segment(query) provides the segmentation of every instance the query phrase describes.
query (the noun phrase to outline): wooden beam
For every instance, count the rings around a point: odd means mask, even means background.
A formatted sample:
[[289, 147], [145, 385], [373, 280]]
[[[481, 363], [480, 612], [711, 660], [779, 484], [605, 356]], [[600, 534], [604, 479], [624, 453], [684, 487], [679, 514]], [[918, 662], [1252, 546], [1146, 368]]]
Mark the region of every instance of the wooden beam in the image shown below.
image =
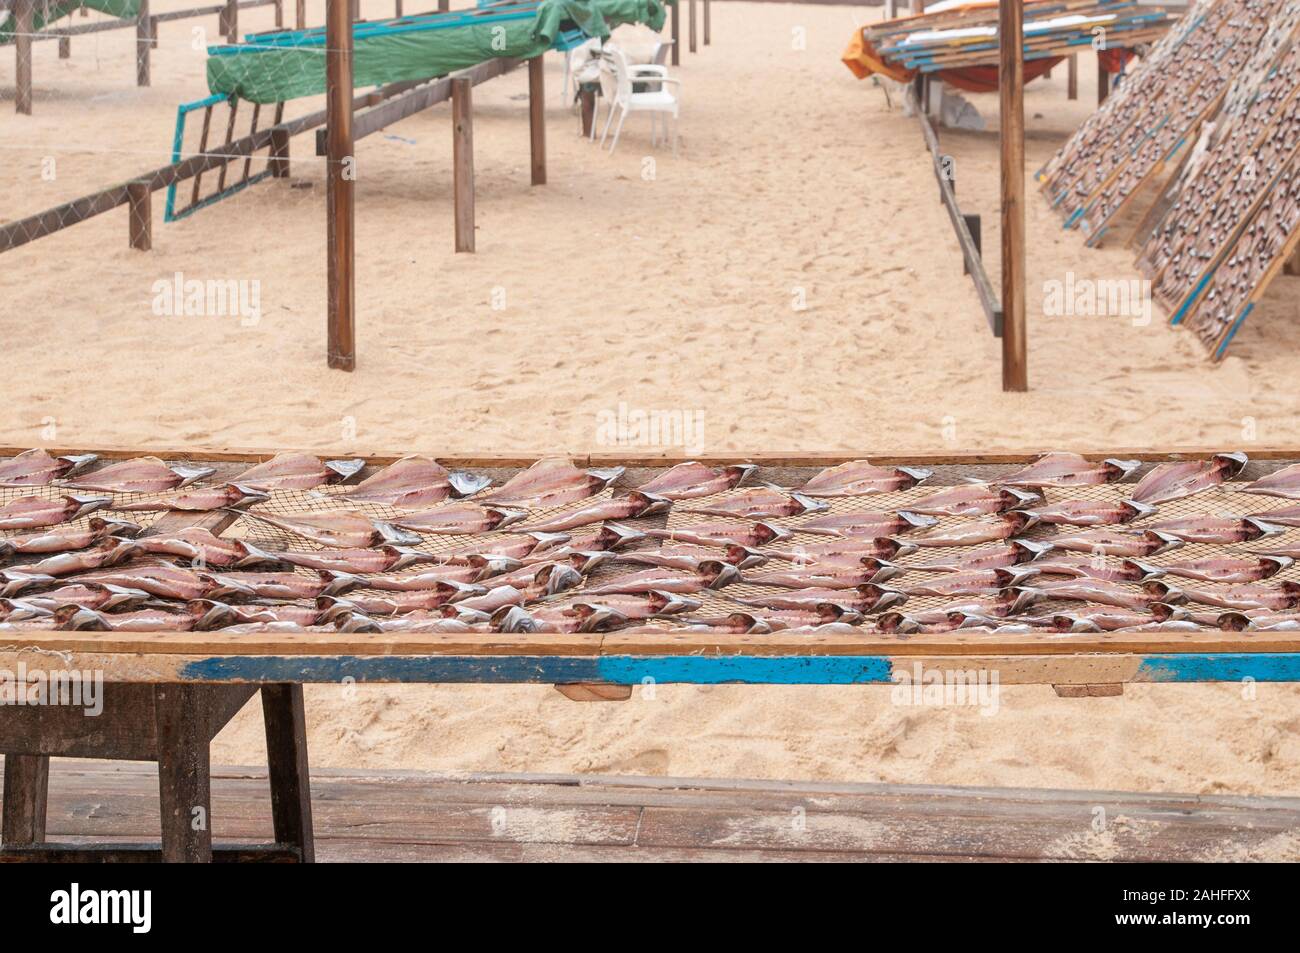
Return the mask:
[[680, 15], [680, 7], [683, 0], [673, 0], [671, 7], [671, 37], [672, 41], [671, 58], [671, 65], [676, 66], [680, 65], [681, 32]]
[[544, 185], [547, 181], [546, 156], [544, 68], [543, 54], [529, 59], [529, 109], [530, 131], [531, 179], [532, 185]]
[[136, 21], [136, 51], [137, 85], [141, 87], [146, 87], [151, 85], [150, 66], [151, 49], [153, 44], [151, 36], [151, 21], [149, 13], [149, 0], [139, 0], [139, 5]]
[[457, 78], [452, 85], [453, 135], [453, 155], [455, 252], [475, 252], [474, 174], [473, 163], [472, 108], [472, 83], [467, 78]]
[[1002, 283], [1001, 305], [1003, 314], [1002, 363], [1003, 391], [1027, 391], [1025, 238], [1024, 233], [1024, 195], [1023, 28], [1023, 0], [999, 0], [999, 31], [1001, 60], [999, 81], [1000, 101]]
[[49, 757], [45, 755], [6, 752], [4, 757], [3, 800], [3, 817], [0, 823], [0, 842], [6, 848], [40, 844], [45, 840], [48, 790]]
[[14, 8], [15, 30], [15, 101], [16, 111], [20, 114], [31, 115], [33, 107], [32, 44], [32, 37], [34, 26], [34, 0], [15, 0]]
[[329, 367], [351, 372], [355, 367], [355, 278], [354, 274], [355, 248], [354, 166], [352, 130], [353, 92], [353, 32], [349, 0], [327, 0], [326, 72], [327, 120], [327, 187], [328, 321], [327, 362]]
[[151, 233], [152, 216], [151, 209], [151, 191], [147, 182], [135, 182], [127, 184], [128, 204], [128, 227], [130, 247], [137, 250], [148, 251], [152, 248]]
[[290, 136], [281, 128], [277, 127], [272, 129], [269, 166], [272, 176], [276, 178], [287, 178], [290, 174]]
[[1078, 96], [1078, 59], [1077, 54], [1073, 53], [1068, 57], [1067, 78], [1067, 98], [1070, 100], [1077, 100]]

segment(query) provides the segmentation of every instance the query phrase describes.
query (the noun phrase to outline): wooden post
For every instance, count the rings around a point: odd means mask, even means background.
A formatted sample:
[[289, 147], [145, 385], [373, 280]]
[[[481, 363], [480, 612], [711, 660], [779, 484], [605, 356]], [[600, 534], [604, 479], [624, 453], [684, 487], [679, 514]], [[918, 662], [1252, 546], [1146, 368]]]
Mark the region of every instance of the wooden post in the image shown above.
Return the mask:
[[1067, 87], [1067, 96], [1069, 100], [1077, 100], [1078, 96], [1078, 63], [1077, 54], [1071, 54], [1068, 58]]
[[3, 816], [0, 822], [0, 842], [5, 846], [17, 846], [39, 844], [45, 841], [47, 806], [49, 757], [44, 755], [30, 755], [6, 753], [4, 757], [3, 798]]
[[1105, 101], [1108, 96], [1110, 89], [1110, 75], [1106, 69], [1101, 58], [1101, 51], [1098, 51], [1097, 68], [1098, 72], [1097, 93], [1097, 102], [1099, 106]]
[[395, 0], [395, 18], [399, 19], [403, 17], [403, 4], [402, 0]]
[[151, 250], [151, 226], [152, 222], [151, 205], [151, 190], [148, 182], [138, 181], [127, 183], [129, 244], [131, 248], [143, 251]]
[[[982, 222], [979, 214], [963, 214], [963, 218], [970, 234], [977, 253], [982, 258]], [[970, 274], [969, 264], [963, 255], [963, 274]]]
[[681, 30], [680, 25], [680, 7], [682, 0], [674, 0], [671, 9], [671, 37], [673, 42], [671, 52], [671, 65], [676, 66], [680, 65]]
[[159, 21], [157, 16], [151, 16], [149, 22], [150, 49], [158, 49], [158, 33], [159, 35], [158, 25]]
[[326, 29], [327, 119], [327, 185], [328, 325], [327, 361], [331, 368], [352, 371], [355, 367], [355, 280], [354, 271], [355, 251], [354, 176], [352, 118], [353, 88], [353, 35], [350, 0], [327, 0]]
[[314, 862], [314, 850], [303, 690], [302, 684], [263, 684], [261, 691], [275, 839], [278, 844], [295, 846], [301, 851], [303, 863]]
[[1026, 330], [1025, 300], [1026, 292], [1024, 217], [1025, 174], [1024, 169], [1023, 60], [1023, 0], [999, 0], [1000, 67], [999, 85], [1000, 99], [1002, 288], [1002, 304], [1004, 319], [1002, 343], [1003, 391], [1027, 391]]
[[163, 862], [211, 862], [212, 856], [209, 736], [205, 733], [206, 721], [202, 716], [206, 686], [194, 684], [157, 685], [154, 690]]
[[536, 185], [543, 185], [547, 182], [545, 127], [545, 104], [543, 56], [539, 55], [530, 59], [528, 65], [531, 169], [531, 184]]
[[703, 0], [703, 45], [707, 46], [711, 45], [711, 0]]
[[689, 21], [688, 36], [689, 34], [689, 50], [692, 54], [697, 52], [697, 35], [696, 0], [689, 0], [689, 7], [688, 11]]
[[449, 5], [449, 0], [438, 0], [438, 12], [448, 12], [450, 8]]
[[306, 0], [296, 0], [295, 13], [295, 28], [302, 31], [306, 26]]
[[228, 43], [238, 43], [238, 5], [237, 0], [228, 0], [221, 16], [221, 31], [225, 36]]
[[351, 10], [351, 15], [353, 23], [361, 22], [360, 0], [350, 0]]
[[149, 0], [139, 0], [139, 6], [136, 23], [136, 48], [137, 86], [146, 87], [150, 85], [150, 57], [151, 53], [150, 30]]
[[473, 147], [472, 126], [472, 81], [468, 78], [455, 78], [452, 83], [454, 196], [455, 252], [475, 252]]
[[16, 111], [21, 114], [31, 115], [33, 106], [32, 48], [33, 18], [33, 0], [14, 0], [15, 35], [15, 97]]
[[269, 168], [273, 178], [287, 178], [290, 174], [290, 136], [287, 130], [280, 128], [272, 129], [271, 136]]
[[69, 36], [60, 36], [58, 44], [58, 57], [61, 59], [68, 59], [71, 55], [71, 41]]
[[275, 16], [274, 20], [274, 24], [277, 29], [281, 29], [283, 26], [283, 0], [275, 0], [274, 7]]
[[580, 88], [579, 96], [582, 128], [583, 137], [591, 138], [593, 131], [596, 103], [595, 88], [589, 84], [583, 84]]

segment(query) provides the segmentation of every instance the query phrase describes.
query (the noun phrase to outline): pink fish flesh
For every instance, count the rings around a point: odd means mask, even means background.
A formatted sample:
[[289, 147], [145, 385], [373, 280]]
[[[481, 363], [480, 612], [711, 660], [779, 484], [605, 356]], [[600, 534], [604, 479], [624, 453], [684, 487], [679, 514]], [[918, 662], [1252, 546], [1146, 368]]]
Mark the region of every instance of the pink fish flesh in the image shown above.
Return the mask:
[[36, 529], [70, 522], [106, 506], [112, 502], [111, 497], [69, 495], [50, 500], [35, 496], [20, 497], [0, 507], [0, 529]]
[[654, 590], [665, 592], [692, 594], [707, 589], [717, 589], [740, 580], [740, 574], [734, 565], [719, 561], [703, 561], [695, 570], [663, 569], [658, 568], [636, 572], [614, 578], [586, 590], [586, 595], [594, 596], [615, 593], [640, 593]]
[[1191, 543], [1232, 543], [1256, 540], [1286, 532], [1283, 527], [1272, 525], [1254, 517], [1193, 517], [1182, 519], [1164, 521], [1150, 525], [1150, 530], [1170, 535]]
[[70, 577], [68, 581], [79, 583], [98, 583], [145, 591], [159, 598], [189, 600], [204, 597], [214, 588], [214, 584], [192, 570], [164, 563], [154, 564], [132, 562], [119, 567], [95, 571]]
[[240, 540], [224, 539], [201, 527], [186, 527], [173, 533], [143, 536], [134, 541], [138, 551], [151, 555], [174, 556], [189, 560], [192, 568], [224, 568], [274, 564], [288, 564], [288, 560], [266, 553]]
[[1229, 609], [1249, 610], [1254, 609], [1276, 611], [1290, 610], [1300, 607], [1300, 583], [1284, 581], [1274, 586], [1248, 585], [1227, 586], [1215, 589], [1207, 589], [1200, 587], [1185, 587], [1185, 595], [1193, 601]]
[[1281, 497], [1289, 499], [1300, 499], [1300, 464], [1292, 464], [1257, 480], [1242, 489], [1241, 492]]
[[939, 521], [932, 517], [902, 511], [897, 513], [881, 512], [865, 512], [829, 515], [798, 524], [792, 527], [795, 531], [820, 535], [872, 537], [871, 538], [887, 537], [921, 528], [934, 527]]
[[638, 488], [643, 492], [675, 501], [707, 496], [733, 489], [744, 482], [757, 468], [754, 464], [742, 464], [714, 469], [697, 462], [685, 462], [671, 468]]
[[1034, 516], [1042, 523], [1084, 526], [1101, 526], [1127, 523], [1153, 515], [1156, 511], [1156, 506], [1131, 500], [1104, 502], [1088, 500], [1072, 500], [1028, 508], [1022, 511]]
[[975, 596], [992, 595], [1008, 587], [1021, 585], [1038, 574], [1038, 570], [1032, 566], [1013, 566], [971, 572], [944, 574], [936, 576], [926, 581], [907, 586], [903, 589], [909, 597], [930, 596]]
[[233, 483], [215, 487], [207, 487], [174, 494], [158, 499], [137, 501], [115, 504], [111, 508], [118, 511], [138, 512], [157, 511], [176, 511], [203, 512], [221, 509], [237, 509], [270, 499], [266, 492], [247, 486]]
[[800, 543], [785, 551], [772, 551], [765, 554], [771, 558], [788, 561], [804, 566], [828, 563], [841, 565], [855, 562], [864, 558], [872, 558], [892, 560], [898, 557], [908, 555], [916, 551], [916, 546], [895, 539], [883, 537], [872, 538], [854, 537], [845, 537], [826, 542], [807, 545]]
[[8, 621], [19, 621], [23, 618], [34, 618], [52, 615], [60, 608], [69, 605], [102, 610], [119, 609], [135, 607], [149, 600], [151, 596], [143, 591], [103, 585], [70, 585], [28, 596], [21, 599], [0, 599], [0, 617]]
[[1252, 514], [1253, 518], [1275, 525], [1290, 527], [1300, 527], [1300, 504], [1290, 506]]
[[490, 478], [462, 472], [451, 472], [435, 461], [418, 455], [404, 457], [366, 479], [342, 495], [352, 500], [384, 504], [402, 508], [414, 508], [433, 505], [453, 496], [462, 497], [471, 496], [490, 485]]
[[1074, 578], [1061, 580], [1041, 580], [1035, 583], [1034, 587], [1052, 598], [1096, 603], [1136, 611], [1148, 610], [1155, 602], [1176, 603], [1185, 597], [1180, 591], [1161, 582], [1148, 582], [1138, 591], [1124, 585], [1098, 579]]
[[547, 458], [539, 461], [528, 469], [517, 474], [497, 490], [480, 499], [492, 503], [540, 508], [557, 506], [585, 499], [598, 494], [625, 472], [623, 467], [585, 470], [574, 467], [570, 461], [560, 458]]
[[124, 521], [111, 521], [92, 516], [85, 528], [73, 528], [67, 527], [0, 539], [0, 560], [6, 560], [15, 555], [29, 555], [64, 552], [82, 549], [95, 544], [111, 536], [131, 537], [140, 532], [141, 527], [136, 524]]
[[1243, 452], [1217, 454], [1207, 461], [1183, 461], [1158, 464], [1140, 480], [1130, 497], [1134, 501], [1155, 504], [1163, 503], [1193, 495], [1220, 484], [1235, 477], [1247, 463], [1247, 457]]
[[325, 594], [317, 598], [316, 605], [322, 622], [330, 622], [341, 613], [356, 612], [367, 615], [398, 615], [415, 611], [435, 609], [447, 603], [464, 601], [471, 598], [480, 598], [489, 591], [482, 586], [443, 582], [433, 589], [408, 592], [396, 592], [382, 597], [351, 593], [345, 598]]
[[616, 611], [604, 606], [593, 604], [580, 604], [568, 606], [543, 606], [528, 610], [516, 605], [509, 605], [492, 614], [491, 623], [494, 630], [509, 633], [525, 632], [548, 633], [587, 633], [612, 631], [629, 623], [628, 619]]
[[900, 574], [904, 570], [895, 564], [882, 560], [867, 557], [860, 560], [856, 566], [847, 567], [829, 566], [815, 566], [755, 573], [745, 573], [743, 579], [746, 583], [799, 589], [814, 588], [845, 589], [868, 583], [882, 583]]
[[520, 532], [560, 532], [610, 520], [637, 518], [665, 511], [672, 505], [670, 500], [635, 490], [626, 496], [609, 499], [587, 505], [571, 512], [562, 514], [540, 522], [522, 525], [516, 529]]
[[810, 479], [800, 488], [800, 492], [808, 496], [827, 497], [855, 496], [910, 489], [932, 476], [932, 471], [922, 468], [905, 466], [889, 467], [874, 466], [865, 460], [856, 460], [826, 468]]
[[169, 631], [191, 631], [199, 620], [189, 614], [150, 609], [108, 614], [75, 606], [66, 606], [57, 611], [54, 618], [59, 628], [69, 630], [146, 632]]
[[137, 542], [109, 537], [89, 548], [70, 552], [53, 554], [35, 562], [24, 564], [18, 571], [28, 574], [40, 574], [57, 577], [117, 565], [131, 558], [140, 551]]
[[1168, 565], [1163, 568], [1168, 574], [1207, 582], [1232, 583], [1249, 583], [1265, 580], [1290, 567], [1295, 561], [1290, 557], [1262, 555], [1250, 558], [1212, 557]]
[[365, 461], [360, 459], [323, 461], [312, 455], [303, 453], [283, 452], [239, 474], [232, 482], [241, 486], [263, 491], [278, 490], [305, 490], [348, 479], [363, 470]]
[[521, 511], [469, 502], [459, 502], [401, 516], [394, 521], [394, 525], [405, 529], [432, 534], [463, 535], [501, 530], [525, 518], [526, 514]]
[[1033, 562], [1043, 557], [1053, 549], [1050, 542], [1019, 539], [1010, 539], [1005, 543], [906, 567], [910, 571], [937, 572], [965, 572], [1001, 568]]
[[105, 492], [160, 492], [176, 489], [212, 475], [216, 470], [211, 467], [196, 467], [181, 465], [170, 466], [156, 457], [146, 456], [113, 464], [82, 476], [68, 484], [76, 488]]
[[1107, 562], [1106, 558], [1061, 555], [1034, 563], [1043, 575], [1096, 579], [1119, 583], [1137, 583], [1159, 578], [1165, 574], [1164, 570], [1133, 559], [1125, 559], [1116, 564]]
[[375, 521], [361, 511], [346, 510], [342, 511], [298, 513], [291, 516], [273, 516], [252, 512], [244, 512], [244, 518], [259, 521], [297, 535], [323, 546], [338, 548], [366, 548], [385, 544], [398, 545], [412, 545], [422, 542], [421, 537], [380, 521]]
[[716, 516], [761, 519], [802, 515], [826, 510], [828, 505], [805, 495], [773, 486], [761, 486], [731, 493], [706, 505], [693, 507], [682, 511]]
[[848, 590], [813, 588], [770, 594], [765, 594], [733, 600], [744, 605], [776, 609], [805, 609], [816, 608], [824, 603], [839, 606], [864, 614], [875, 612], [906, 602], [907, 596], [903, 592], [873, 584], [864, 584]]
[[676, 544], [661, 547], [654, 550], [637, 550], [621, 554], [617, 557], [624, 562], [653, 566], [661, 568], [695, 569], [702, 560], [722, 560], [743, 569], [763, 564], [769, 556], [756, 549], [736, 544], [727, 544], [721, 547], [708, 547], [689, 544]]
[[1004, 540], [1032, 528], [1038, 522], [1035, 516], [1019, 511], [1010, 511], [996, 516], [984, 517], [950, 526], [939, 526], [924, 533], [907, 537], [909, 542], [922, 547], [940, 547], [976, 545]]
[[[285, 563], [305, 568], [346, 573], [364, 573], [394, 571], [418, 564], [443, 562], [441, 556], [397, 546], [387, 545], [371, 548], [348, 548], [315, 552], [276, 551], [261, 551], [239, 540], [237, 545], [255, 555], [260, 554], [269, 561]], [[242, 559], [233, 565], [248, 565], [250, 560]]]
[[933, 516], [964, 516], [971, 517], [996, 514], [1015, 508], [1029, 507], [1044, 500], [1040, 494], [1012, 487], [1002, 487], [981, 483], [970, 483], [941, 490], [908, 505], [909, 511]]
[[1055, 548], [1070, 551], [1088, 552], [1093, 554], [1137, 558], [1153, 556], [1184, 546], [1183, 540], [1174, 535], [1150, 530], [1135, 531], [1094, 530], [1077, 534], [1054, 536], [1050, 541]]
[[1098, 462], [1088, 461], [1079, 454], [1064, 452], [1051, 452], [1043, 455], [1027, 466], [1005, 477], [998, 478], [996, 482], [1001, 485], [1038, 487], [1047, 486], [1055, 487], [1097, 485], [1123, 480], [1140, 466], [1140, 461], [1111, 459]]
[[717, 521], [684, 526], [673, 529], [651, 529], [644, 531], [647, 537], [709, 546], [730, 543], [746, 546], [756, 547], [791, 536], [793, 531], [767, 522]]
[[0, 486], [7, 487], [34, 486], [45, 486], [57, 479], [62, 479], [74, 475], [95, 462], [99, 458], [93, 454], [66, 456], [52, 456], [43, 449], [38, 448], [25, 451], [0, 463]]

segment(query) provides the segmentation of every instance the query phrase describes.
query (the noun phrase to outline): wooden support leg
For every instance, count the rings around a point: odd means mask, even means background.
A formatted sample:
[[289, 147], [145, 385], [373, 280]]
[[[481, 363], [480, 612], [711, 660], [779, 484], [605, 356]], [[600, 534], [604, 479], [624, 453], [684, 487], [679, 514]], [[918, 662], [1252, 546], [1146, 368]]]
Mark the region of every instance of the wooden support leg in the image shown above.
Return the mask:
[[352, 121], [353, 99], [353, 33], [349, 0], [327, 0], [326, 72], [327, 77], [327, 161], [328, 328], [327, 361], [331, 368], [352, 371], [355, 367], [355, 278], [354, 274], [355, 244], [354, 166]]
[[689, 50], [692, 54], [697, 52], [697, 31], [696, 0], [689, 0], [688, 16], [689, 20], [688, 26], [689, 46]]
[[283, 0], [275, 0], [274, 7], [274, 11], [275, 15], [274, 24], [277, 29], [283, 28]]
[[284, 129], [277, 128], [272, 130], [271, 139], [269, 167], [273, 178], [287, 178], [290, 174], [290, 134]]
[[455, 245], [455, 252], [475, 252], [473, 147], [472, 126], [472, 81], [467, 78], [453, 79], [452, 89]]
[[596, 100], [595, 89], [585, 83], [580, 89], [579, 93], [582, 128], [583, 137], [592, 138], [596, 107]]
[[157, 16], [150, 17], [149, 25], [150, 49], [158, 49], [158, 37], [159, 33], [158, 26], [159, 21]]
[[189, 684], [158, 685], [154, 690], [154, 698], [158, 745], [158, 763], [162, 844], [162, 861], [167, 862], [210, 862], [212, 858], [210, 770], [210, 753], [205, 721], [198, 715], [203, 709], [205, 686]]
[[545, 127], [545, 104], [543, 56], [539, 55], [528, 61], [530, 116], [531, 180], [532, 185], [543, 185], [547, 182]]
[[3, 803], [3, 817], [0, 823], [0, 841], [5, 847], [40, 844], [45, 840], [47, 805], [49, 757], [41, 755], [6, 754], [4, 758]]
[[[963, 214], [963, 218], [971, 235], [976, 251], [982, 259], [982, 226], [980, 214]], [[970, 271], [968, 263], [963, 258], [963, 273], [969, 275]]]
[[438, 12], [446, 12], [450, 10], [449, 4], [449, 0], [438, 0]]
[[296, 0], [295, 13], [295, 26], [297, 30], [303, 30], [306, 26], [306, 4], [305, 0]]
[[1002, 306], [1004, 313], [1002, 348], [1003, 391], [1027, 391], [1026, 327], [1025, 318], [1026, 294], [1024, 212], [1024, 176], [1023, 45], [1023, 0], [1000, 0], [999, 34], [1003, 39], [1000, 49], [1001, 234]]
[[399, 18], [399, 19], [403, 17], [403, 4], [402, 0], [395, 0], [395, 18]]
[[32, 70], [32, 37], [34, 20], [33, 13], [33, 0], [15, 0], [13, 9], [15, 22], [15, 96], [16, 112], [31, 116], [33, 99], [32, 90], [33, 83]]
[[301, 849], [303, 862], [314, 862], [314, 849], [303, 691], [301, 684], [266, 684], [261, 688], [275, 839], [279, 845], [291, 845]]
[[1105, 101], [1109, 94], [1110, 88], [1110, 75], [1103, 64], [1099, 52], [1098, 59], [1098, 65], [1097, 100], [1099, 106]]
[[129, 239], [130, 248], [148, 252], [152, 247], [151, 236], [151, 191], [148, 182], [132, 182], [127, 184]]
[[353, 23], [361, 22], [360, 0], [349, 0], [351, 11], [351, 15]]
[[71, 41], [69, 36], [64, 36], [59, 38], [58, 49], [58, 57], [61, 59], [68, 59], [71, 55]]
[[137, 86], [146, 87], [150, 85], [150, 59], [152, 45], [150, 31], [149, 0], [139, 0], [139, 7], [136, 23], [136, 48]]
[[238, 5], [237, 0], [227, 0], [222, 19], [222, 31], [229, 43], [238, 43]]
[[1078, 61], [1077, 54], [1072, 54], [1068, 57], [1067, 80], [1067, 98], [1072, 101], [1078, 99]]
[[707, 46], [711, 45], [711, 0], [703, 0], [703, 45]]
[[676, 66], [680, 65], [681, 32], [680, 17], [680, 7], [682, 0], [677, 0], [671, 6], [671, 37], [673, 42], [671, 52], [671, 65]]

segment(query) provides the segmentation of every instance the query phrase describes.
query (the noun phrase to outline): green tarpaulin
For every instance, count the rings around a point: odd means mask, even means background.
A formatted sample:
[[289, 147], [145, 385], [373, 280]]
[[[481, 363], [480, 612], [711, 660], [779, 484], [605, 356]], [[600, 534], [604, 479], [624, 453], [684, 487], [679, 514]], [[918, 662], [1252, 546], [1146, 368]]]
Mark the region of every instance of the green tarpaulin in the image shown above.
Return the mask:
[[[135, 18], [139, 10], [139, 0], [84, 0], [84, 5], [82, 0], [54, 0], [47, 5], [37, 2], [33, 13], [33, 30], [40, 30], [47, 24], [69, 15], [83, 6], [119, 18]], [[0, 25], [0, 45], [11, 43], [16, 27], [15, 16], [11, 13]]]
[[[437, 77], [494, 58], [530, 58], [548, 50], [563, 27], [574, 24], [589, 36], [606, 37], [614, 27], [624, 23], [643, 23], [658, 31], [664, 25], [665, 9], [662, 0], [544, 0], [512, 13], [507, 7], [498, 14], [487, 9], [441, 15], [449, 25], [430, 28], [439, 18], [420, 18], [377, 25], [358, 25], [354, 45], [354, 86], [360, 88]], [[213, 94], [232, 95], [257, 103], [273, 103], [325, 92], [325, 61], [323, 36], [320, 30], [259, 39], [253, 44], [211, 48], [207, 66], [208, 85]]]

